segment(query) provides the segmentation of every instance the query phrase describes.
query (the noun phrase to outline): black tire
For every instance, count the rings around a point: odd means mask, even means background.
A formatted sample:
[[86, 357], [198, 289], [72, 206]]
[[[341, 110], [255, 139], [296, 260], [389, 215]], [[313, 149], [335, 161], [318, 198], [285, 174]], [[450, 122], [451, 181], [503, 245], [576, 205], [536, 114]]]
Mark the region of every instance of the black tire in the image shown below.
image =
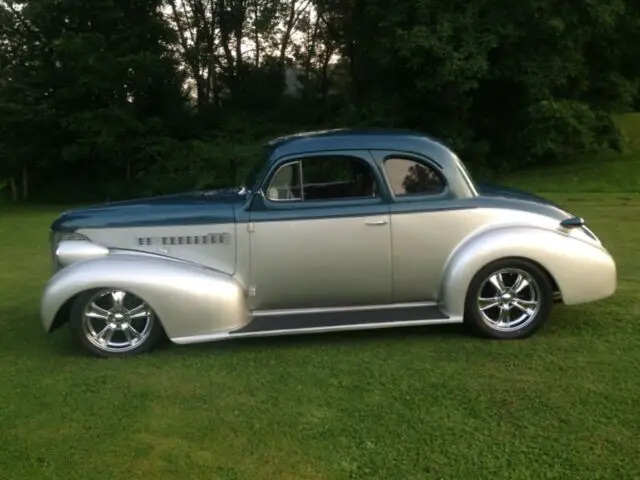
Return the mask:
[[[513, 339], [529, 337], [541, 328], [550, 315], [553, 303], [553, 285], [547, 273], [534, 263], [527, 260], [515, 258], [507, 258], [490, 263], [477, 272], [470, 283], [465, 302], [465, 322], [475, 333], [485, 337], [499, 339]], [[510, 282], [520, 275], [529, 283], [517, 295], [514, 290], [503, 289], [506, 293], [500, 295], [498, 287], [494, 285], [490, 279], [496, 280], [499, 272], [502, 272], [503, 286], [508, 287], [513, 286]], [[535, 296], [535, 309], [533, 301], [525, 297], [533, 292]], [[517, 319], [513, 320], [514, 313], [522, 318], [526, 318], [519, 324]], [[513, 322], [513, 327], [503, 324], [506, 319]], [[497, 322], [503, 318], [502, 326]], [[495, 300], [496, 306], [490, 307]], [[480, 302], [479, 298], [488, 299]]]
[[[99, 357], [127, 357], [144, 353], [151, 350], [163, 336], [163, 329], [157, 316], [151, 307], [143, 300], [127, 291], [120, 289], [101, 288], [86, 291], [78, 295], [73, 302], [70, 313], [69, 325], [73, 337], [86, 353]], [[140, 334], [140, 340], [134, 339], [128, 347], [118, 348], [109, 347], [108, 342], [104, 347], [97, 346], [98, 340], [88, 325], [85, 315], [85, 310], [91, 302], [97, 304], [97, 298], [101, 299], [100, 295], [110, 295], [112, 291], [124, 292], [123, 301], [121, 301], [122, 311], [126, 311], [126, 306], [122, 306], [124, 298], [139, 302], [149, 314], [142, 319], [146, 324], [141, 334], [137, 328], [141, 323], [138, 318], [128, 319], [126, 325], [118, 324], [111, 338], [117, 334], [122, 336], [125, 342], [134, 335], [134, 330], [129, 329], [129, 325], [133, 326], [136, 333]], [[94, 321], [99, 324], [102, 320], [98, 319], [91, 320], [94, 333], [102, 327], [95, 327]], [[115, 324], [105, 321], [104, 326], [111, 325]], [[114, 321], [125, 322], [122, 318]], [[146, 321], [150, 322], [147, 327]]]

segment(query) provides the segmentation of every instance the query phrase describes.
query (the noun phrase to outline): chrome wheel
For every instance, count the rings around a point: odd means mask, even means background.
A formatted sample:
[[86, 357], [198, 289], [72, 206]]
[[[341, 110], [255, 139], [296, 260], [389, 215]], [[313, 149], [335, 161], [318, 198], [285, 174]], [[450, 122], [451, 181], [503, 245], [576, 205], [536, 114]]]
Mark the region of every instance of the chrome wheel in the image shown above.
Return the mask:
[[542, 302], [541, 289], [533, 276], [525, 270], [514, 268], [504, 268], [493, 273], [482, 283], [477, 298], [476, 305], [482, 321], [492, 329], [503, 332], [510, 332], [522, 329], [531, 323], [539, 312]]
[[82, 312], [82, 331], [87, 340], [93, 345], [102, 351], [116, 353], [122, 353], [135, 349], [148, 340], [154, 326], [155, 316], [151, 308], [143, 300], [132, 294], [120, 289], [107, 289], [96, 292], [87, 302]]

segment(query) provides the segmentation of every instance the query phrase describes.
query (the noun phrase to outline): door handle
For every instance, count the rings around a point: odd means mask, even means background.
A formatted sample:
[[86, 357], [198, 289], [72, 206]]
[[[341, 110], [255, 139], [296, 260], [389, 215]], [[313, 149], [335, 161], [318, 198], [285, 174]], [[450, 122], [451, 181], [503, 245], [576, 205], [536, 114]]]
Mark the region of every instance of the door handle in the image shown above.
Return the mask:
[[378, 226], [385, 225], [388, 223], [386, 219], [381, 219], [375, 220], [371, 219], [366, 221], [366, 225], [371, 226]]

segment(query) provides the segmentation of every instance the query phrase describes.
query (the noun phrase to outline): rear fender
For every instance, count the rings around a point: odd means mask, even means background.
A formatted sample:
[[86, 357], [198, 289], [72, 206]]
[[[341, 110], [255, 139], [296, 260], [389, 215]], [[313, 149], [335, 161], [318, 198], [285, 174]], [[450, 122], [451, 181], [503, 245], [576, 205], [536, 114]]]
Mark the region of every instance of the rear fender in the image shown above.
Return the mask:
[[120, 288], [130, 292], [147, 302], [156, 313], [169, 339], [216, 333], [238, 328], [246, 324], [249, 318], [246, 299], [242, 286], [230, 275], [193, 264], [151, 256], [117, 254], [75, 263], [61, 270], [51, 278], [46, 287], [41, 302], [41, 319], [45, 331], [50, 331], [68, 319], [59, 317], [65, 314], [70, 300], [79, 293], [96, 288]]
[[503, 227], [481, 232], [464, 241], [451, 255], [445, 267], [440, 295], [443, 311], [451, 316], [463, 316], [466, 295], [471, 281], [477, 272], [486, 265], [494, 261], [505, 258], [520, 258], [533, 261], [544, 269], [558, 286], [564, 303], [569, 305], [584, 303], [601, 299], [612, 295], [616, 288], [616, 267], [612, 258], [601, 246], [584, 241], [559, 231], [527, 226]]

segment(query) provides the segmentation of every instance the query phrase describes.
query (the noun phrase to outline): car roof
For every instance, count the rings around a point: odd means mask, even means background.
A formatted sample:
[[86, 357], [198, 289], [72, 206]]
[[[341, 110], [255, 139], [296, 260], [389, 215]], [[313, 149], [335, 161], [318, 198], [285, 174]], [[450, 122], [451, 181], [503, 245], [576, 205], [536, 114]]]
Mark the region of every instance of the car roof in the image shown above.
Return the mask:
[[269, 161], [272, 162], [283, 156], [323, 151], [340, 150], [393, 150], [417, 153], [431, 158], [443, 166], [455, 158], [455, 154], [439, 140], [420, 132], [408, 130], [381, 128], [339, 128], [341, 129], [321, 130], [302, 132], [274, 138], [265, 144], [269, 152]]

